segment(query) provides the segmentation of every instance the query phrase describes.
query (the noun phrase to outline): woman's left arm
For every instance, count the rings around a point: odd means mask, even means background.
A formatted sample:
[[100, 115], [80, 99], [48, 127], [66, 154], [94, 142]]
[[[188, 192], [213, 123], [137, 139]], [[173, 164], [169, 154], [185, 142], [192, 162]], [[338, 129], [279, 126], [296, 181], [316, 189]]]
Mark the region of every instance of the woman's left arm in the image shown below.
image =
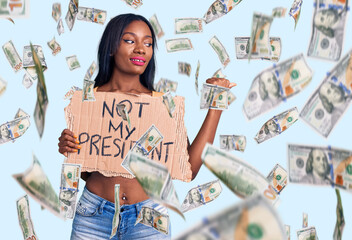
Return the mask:
[[[216, 130], [219, 122], [222, 111], [220, 110], [209, 109], [205, 119], [194, 141], [190, 144], [188, 139], [188, 147], [189, 161], [191, 165], [192, 175], [192, 181], [196, 177], [202, 164], [201, 155], [206, 143], [210, 143], [212, 144], [215, 137]], [[229, 88], [236, 86], [236, 84], [232, 83], [228, 80], [223, 78], [211, 78], [206, 81], [207, 83]]]

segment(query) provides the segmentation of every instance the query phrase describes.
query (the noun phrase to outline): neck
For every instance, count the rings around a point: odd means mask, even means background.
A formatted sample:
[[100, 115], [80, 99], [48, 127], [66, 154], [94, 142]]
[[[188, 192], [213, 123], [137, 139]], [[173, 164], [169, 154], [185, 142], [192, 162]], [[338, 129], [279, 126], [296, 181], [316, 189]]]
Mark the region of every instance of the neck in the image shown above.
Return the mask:
[[120, 72], [115, 69], [114, 68], [110, 81], [106, 84], [106, 88], [110, 90], [118, 90], [124, 92], [138, 91], [142, 92], [146, 90], [146, 88], [139, 82], [140, 75], [136, 75], [128, 74]]

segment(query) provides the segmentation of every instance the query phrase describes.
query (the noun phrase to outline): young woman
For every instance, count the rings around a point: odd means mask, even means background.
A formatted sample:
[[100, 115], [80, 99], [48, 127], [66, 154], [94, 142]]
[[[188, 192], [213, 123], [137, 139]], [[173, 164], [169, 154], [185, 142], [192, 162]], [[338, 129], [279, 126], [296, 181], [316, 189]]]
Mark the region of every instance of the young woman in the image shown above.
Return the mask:
[[[151, 24], [142, 16], [131, 14], [123, 14], [111, 19], [104, 32], [98, 50], [99, 72], [95, 80], [96, 92], [109, 92], [143, 94], [155, 96], [159, 93], [153, 91], [153, 85], [155, 70], [154, 50], [156, 45], [156, 40]], [[114, 239], [170, 239], [172, 235], [166, 235], [142, 224], [135, 225], [136, 218], [142, 206], [159, 207], [146, 194], [136, 179], [131, 179], [120, 177], [106, 177], [98, 172], [82, 173], [82, 179], [86, 181], [86, 186], [78, 203], [75, 217], [73, 223], [71, 239], [109, 239], [111, 232], [113, 215], [115, 210], [114, 205], [114, 184], [120, 184], [120, 221], [118, 231]], [[192, 144], [188, 144], [189, 163], [191, 163], [192, 179], [195, 178], [202, 164], [201, 157], [202, 150], [207, 142], [213, 142], [220, 117], [222, 111], [214, 110], [209, 110], [200, 130]], [[67, 156], [67, 153], [75, 153], [80, 148], [76, 135], [66, 128], [59, 137], [59, 152]], [[208, 83], [230, 88], [236, 85], [225, 79], [212, 78], [205, 81]]]

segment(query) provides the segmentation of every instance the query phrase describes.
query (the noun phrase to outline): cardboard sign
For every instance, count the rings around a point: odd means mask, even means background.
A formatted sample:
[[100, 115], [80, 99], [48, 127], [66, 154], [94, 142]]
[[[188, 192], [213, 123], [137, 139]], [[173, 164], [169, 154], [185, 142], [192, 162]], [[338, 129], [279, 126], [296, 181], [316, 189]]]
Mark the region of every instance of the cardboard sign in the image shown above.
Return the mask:
[[[192, 175], [187, 148], [187, 133], [184, 124], [184, 98], [179, 96], [174, 97], [176, 108], [172, 118], [170, 117], [166, 107], [162, 101], [162, 97], [154, 97], [147, 95], [140, 95], [105, 92], [94, 92], [96, 102], [82, 102], [82, 91], [76, 91], [73, 96], [70, 103], [65, 109], [65, 114], [67, 127], [77, 135], [82, 148], [76, 153], [69, 153], [66, 163], [82, 164], [82, 172], [86, 171], [89, 172], [98, 171], [108, 177], [117, 176], [121, 176], [129, 178], [133, 178], [120, 164], [134, 144], [148, 129], [153, 124], [157, 127], [164, 137], [163, 141], [150, 153], [149, 158], [159, 162], [168, 168], [172, 178], [190, 182]], [[125, 104], [129, 114], [131, 122], [131, 128], [129, 128], [127, 121], [124, 121], [117, 111], [116, 104]]]

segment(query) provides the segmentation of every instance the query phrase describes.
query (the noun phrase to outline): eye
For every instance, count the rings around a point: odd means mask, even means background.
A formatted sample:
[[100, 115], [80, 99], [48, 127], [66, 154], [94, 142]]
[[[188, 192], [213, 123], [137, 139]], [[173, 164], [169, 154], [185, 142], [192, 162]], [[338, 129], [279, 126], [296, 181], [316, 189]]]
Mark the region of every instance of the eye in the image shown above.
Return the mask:
[[123, 39], [123, 41], [130, 44], [134, 43], [134, 41], [133, 40]]
[[152, 45], [152, 43], [146, 43], [144, 44], [148, 47], [151, 47]]

